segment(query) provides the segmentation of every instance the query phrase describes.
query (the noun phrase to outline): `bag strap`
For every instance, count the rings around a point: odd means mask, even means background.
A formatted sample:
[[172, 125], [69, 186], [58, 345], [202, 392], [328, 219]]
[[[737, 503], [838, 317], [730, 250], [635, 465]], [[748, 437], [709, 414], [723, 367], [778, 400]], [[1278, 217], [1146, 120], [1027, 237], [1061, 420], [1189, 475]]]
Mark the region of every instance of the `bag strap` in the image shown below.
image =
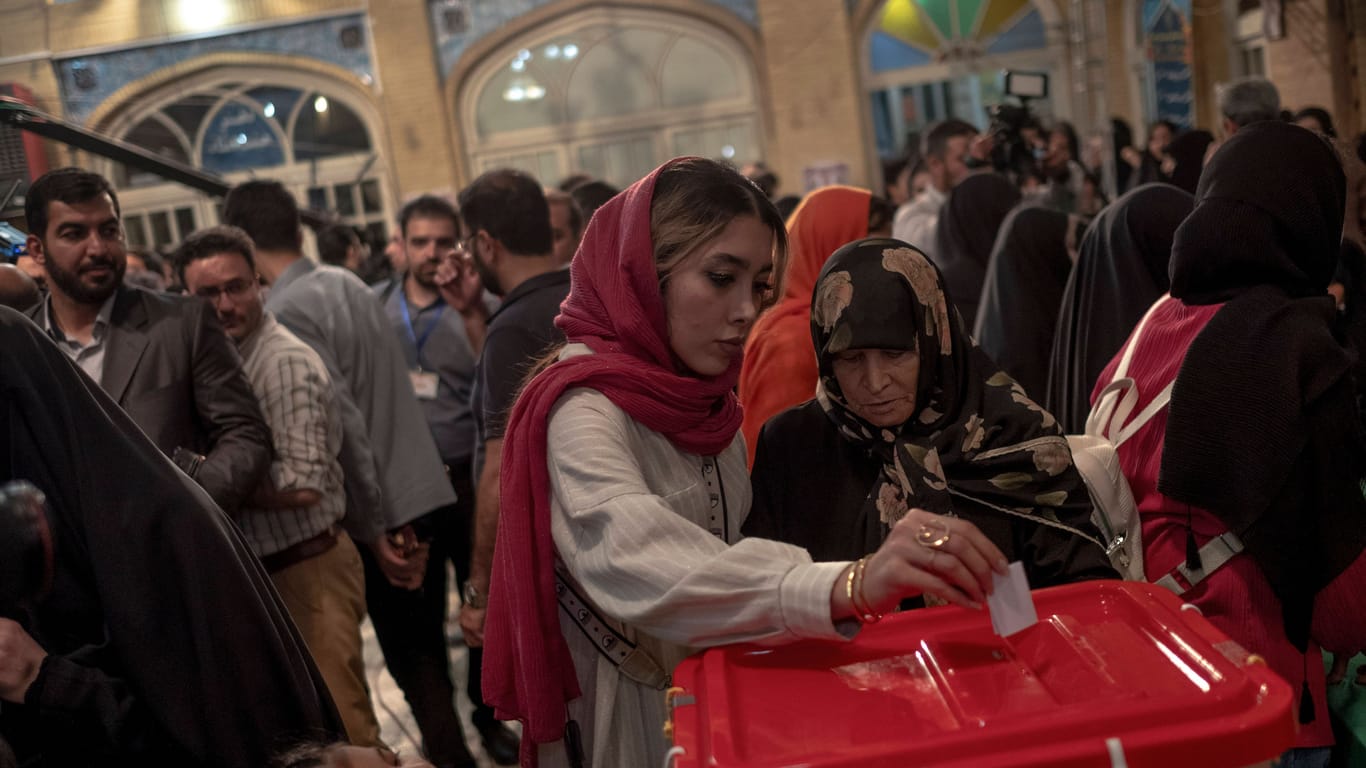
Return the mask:
[[959, 491], [951, 486], [947, 489], [950, 494], [976, 503], [998, 512], [1064, 531], [1096, 544], [1103, 550], [1107, 549], [1106, 545], [1095, 537], [1075, 527], [1040, 516], [1021, 512], [989, 502]]
[[1153, 303], [1137, 324], [1132, 334], [1115, 374], [1115, 379], [1126, 377], [1133, 355], [1147, 323], [1156, 310], [1170, 299], [1170, 294], [1164, 294]]
[[1244, 550], [1244, 544], [1233, 532], [1228, 531], [1208, 541], [1199, 550], [1199, 560], [1202, 566], [1200, 569], [1191, 569], [1184, 562], [1153, 583], [1169, 590], [1180, 597], [1184, 595]]
[[622, 675], [641, 685], [658, 690], [665, 690], [671, 685], [671, 677], [659, 662], [611, 626], [573, 587], [557, 566], [555, 577], [555, 589], [560, 606], [573, 620], [602, 656], [618, 668]]
[[1147, 323], [1156, 310], [1171, 298], [1169, 294], [1164, 294], [1146, 312], [1133, 331], [1111, 381], [1098, 395], [1095, 406], [1088, 417], [1085, 432], [1091, 435], [1106, 437], [1117, 447], [1134, 434], [1169, 402], [1174, 382], [1169, 384], [1133, 421], [1126, 424], [1139, 399], [1139, 393], [1134, 379], [1128, 376], [1128, 369]]

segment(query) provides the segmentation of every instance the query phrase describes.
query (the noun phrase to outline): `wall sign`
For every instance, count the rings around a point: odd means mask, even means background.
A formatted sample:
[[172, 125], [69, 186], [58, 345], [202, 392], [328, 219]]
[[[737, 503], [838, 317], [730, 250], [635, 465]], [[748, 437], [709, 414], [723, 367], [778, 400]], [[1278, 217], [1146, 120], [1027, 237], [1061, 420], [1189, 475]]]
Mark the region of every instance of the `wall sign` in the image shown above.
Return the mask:
[[1192, 85], [1191, 52], [1191, 20], [1192, 0], [1145, 0], [1142, 9], [1143, 26], [1149, 73], [1149, 105], [1152, 118], [1169, 120], [1182, 129], [1192, 128], [1194, 121], [1194, 97]]

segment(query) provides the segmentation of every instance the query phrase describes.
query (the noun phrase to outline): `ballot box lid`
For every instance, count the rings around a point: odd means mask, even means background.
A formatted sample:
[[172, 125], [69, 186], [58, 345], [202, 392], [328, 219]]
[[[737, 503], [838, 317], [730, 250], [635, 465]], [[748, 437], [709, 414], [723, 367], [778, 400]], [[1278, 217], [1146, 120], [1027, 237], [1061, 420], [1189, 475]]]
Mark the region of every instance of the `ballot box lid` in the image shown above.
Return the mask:
[[1039, 623], [1007, 638], [994, 635], [988, 614], [950, 606], [904, 612], [865, 627], [848, 643], [806, 641], [783, 646], [736, 645], [711, 649], [685, 660], [676, 670], [668, 697], [676, 768], [912, 766], [995, 766], [1105, 767], [1247, 766], [1272, 758], [1295, 743], [1291, 686], [1168, 591], [1143, 582], [1095, 581], [1034, 591]]

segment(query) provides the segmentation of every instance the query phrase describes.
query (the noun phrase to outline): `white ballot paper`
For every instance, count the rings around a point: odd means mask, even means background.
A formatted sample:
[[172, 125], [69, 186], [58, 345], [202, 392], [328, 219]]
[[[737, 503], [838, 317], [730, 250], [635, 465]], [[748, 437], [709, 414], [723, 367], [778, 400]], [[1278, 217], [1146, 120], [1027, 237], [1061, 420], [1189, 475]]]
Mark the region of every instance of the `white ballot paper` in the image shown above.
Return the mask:
[[1006, 575], [993, 573], [993, 592], [987, 599], [993, 629], [999, 636], [1009, 636], [1037, 623], [1037, 615], [1022, 561], [1011, 562]]

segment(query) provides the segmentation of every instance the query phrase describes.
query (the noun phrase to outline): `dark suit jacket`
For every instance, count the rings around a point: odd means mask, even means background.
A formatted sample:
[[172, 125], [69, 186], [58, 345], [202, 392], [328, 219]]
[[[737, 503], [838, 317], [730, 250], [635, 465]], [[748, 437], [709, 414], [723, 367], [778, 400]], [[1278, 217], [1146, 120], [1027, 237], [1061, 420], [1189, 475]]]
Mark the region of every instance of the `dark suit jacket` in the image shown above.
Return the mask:
[[[271, 437], [245, 375], [237, 351], [206, 304], [198, 299], [154, 293], [137, 288], [119, 287], [112, 311], [106, 346], [101, 385], [163, 453], [170, 457], [178, 446], [207, 456], [194, 478], [229, 515], [252, 494], [269, 465]], [[45, 302], [29, 313], [42, 326]]]

